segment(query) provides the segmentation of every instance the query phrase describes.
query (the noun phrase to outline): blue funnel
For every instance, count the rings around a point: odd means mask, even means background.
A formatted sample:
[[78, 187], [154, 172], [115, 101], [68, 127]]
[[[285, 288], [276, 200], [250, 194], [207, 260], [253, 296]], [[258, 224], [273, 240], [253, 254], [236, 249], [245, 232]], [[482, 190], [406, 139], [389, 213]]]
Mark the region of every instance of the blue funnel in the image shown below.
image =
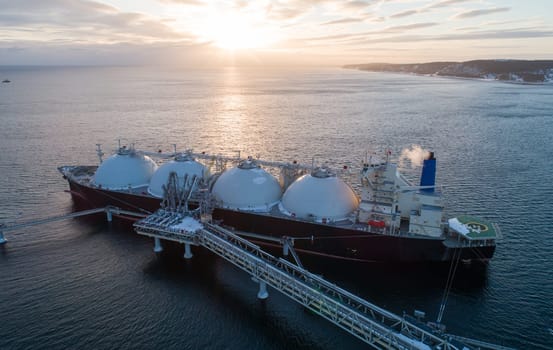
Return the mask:
[[[434, 157], [434, 152], [429, 152], [429, 157], [424, 160], [420, 182], [420, 186], [435, 186], [436, 163], [436, 159]], [[434, 188], [425, 189], [420, 190], [426, 192], [434, 192]]]

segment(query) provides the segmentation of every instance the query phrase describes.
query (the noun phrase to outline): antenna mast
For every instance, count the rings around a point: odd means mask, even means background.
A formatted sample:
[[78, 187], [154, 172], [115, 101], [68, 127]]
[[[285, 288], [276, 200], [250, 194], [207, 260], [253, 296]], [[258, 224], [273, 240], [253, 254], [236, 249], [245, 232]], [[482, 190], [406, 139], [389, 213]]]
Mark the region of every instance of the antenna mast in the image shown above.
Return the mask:
[[97, 155], [99, 158], [100, 165], [103, 161], [102, 157], [104, 156], [104, 152], [102, 152], [101, 148], [101, 144], [98, 143], [97, 145], [96, 143], [97, 149], [96, 148]]

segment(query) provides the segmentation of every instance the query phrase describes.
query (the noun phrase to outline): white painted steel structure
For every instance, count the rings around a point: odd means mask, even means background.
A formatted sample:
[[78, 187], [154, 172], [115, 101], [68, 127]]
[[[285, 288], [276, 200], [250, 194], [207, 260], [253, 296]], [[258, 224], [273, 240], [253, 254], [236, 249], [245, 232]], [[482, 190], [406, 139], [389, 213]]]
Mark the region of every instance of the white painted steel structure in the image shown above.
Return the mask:
[[349, 185], [325, 168], [318, 168], [310, 174], [303, 175], [291, 184], [284, 193], [280, 207], [281, 212], [289, 216], [305, 219], [309, 219], [324, 223], [347, 219], [359, 206], [359, 201], [356, 195]]
[[[251, 275], [261, 283], [258, 297], [265, 299], [268, 295], [265, 288], [266, 284], [365, 342], [378, 349], [472, 349], [465, 345], [417, 326], [396, 315], [366, 301], [292, 263], [264, 252], [260, 247], [217, 225], [204, 222], [203, 227], [192, 232], [173, 228], [185, 218], [187, 214], [162, 209], [150, 216], [135, 223], [136, 233], [155, 238], [157, 250], [160, 238], [190, 245], [203, 246]], [[493, 345], [487, 348], [494, 349]]]
[[55, 222], [78, 217], [96, 214], [104, 212], [106, 213], [107, 222], [112, 222], [112, 215], [125, 215], [137, 217], [145, 217], [147, 214], [133, 212], [110, 206], [80, 211], [67, 214], [28, 221], [7, 226], [0, 224], [0, 244], [5, 244], [7, 240], [4, 235], [4, 232], [18, 230], [33, 226]]
[[114, 190], [123, 190], [131, 188], [137, 188], [147, 186], [157, 168], [156, 163], [149, 157], [137, 152], [132, 148], [129, 149], [120, 147], [118, 152], [102, 162], [94, 175], [92, 182], [94, 185], [102, 188]]
[[166, 185], [168, 178], [171, 172], [176, 172], [179, 180], [184, 181], [184, 175], [192, 176], [196, 176], [200, 178], [207, 178], [209, 171], [204, 165], [196, 161], [191, 157], [184, 154], [182, 155], [177, 155], [175, 159], [163, 164], [159, 167], [157, 169], [151, 178], [148, 188], [148, 193], [158, 198], [163, 198], [163, 186]]

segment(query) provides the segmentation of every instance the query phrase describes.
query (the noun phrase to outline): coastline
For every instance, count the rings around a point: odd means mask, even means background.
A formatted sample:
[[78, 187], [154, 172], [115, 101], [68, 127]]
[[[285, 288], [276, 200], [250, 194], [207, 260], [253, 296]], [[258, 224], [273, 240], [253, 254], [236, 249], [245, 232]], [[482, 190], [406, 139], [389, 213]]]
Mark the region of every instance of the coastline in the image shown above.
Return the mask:
[[460, 62], [436, 62], [414, 63], [399, 64], [383, 63], [373, 63], [351, 64], [341, 66], [343, 68], [377, 72], [388, 72], [426, 76], [436, 76], [463, 79], [473, 79], [485, 81], [495, 81], [519, 84], [540, 85], [548, 85], [553, 84], [553, 60], [501, 60], [493, 59], [491, 60], [475, 60]]
[[494, 82], [510, 84], [519, 85], [546, 86], [553, 86], [553, 81], [535, 82], [520, 81], [512, 80], [492, 79], [486, 78], [472, 77], [449, 75], [431, 74], [427, 74], [412, 72], [397, 71], [385, 70], [373, 70], [351, 67], [343, 66], [342, 69], [347, 69], [356, 70], [364, 72], [377, 73], [418, 76], [422, 77], [439, 78], [461, 80], [475, 81], [486, 82]]

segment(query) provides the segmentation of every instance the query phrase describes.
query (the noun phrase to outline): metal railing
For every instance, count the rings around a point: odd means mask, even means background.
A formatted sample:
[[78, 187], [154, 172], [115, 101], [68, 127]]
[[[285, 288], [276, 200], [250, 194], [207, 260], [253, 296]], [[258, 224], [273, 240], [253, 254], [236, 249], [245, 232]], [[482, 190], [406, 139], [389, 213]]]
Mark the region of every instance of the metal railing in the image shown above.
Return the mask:
[[248, 273], [257, 279], [266, 283], [285, 295], [363, 341], [379, 349], [426, 349], [430, 348], [451, 349], [459, 349], [464, 348], [451, 342], [449, 338], [432, 332], [407, 321], [404, 318], [387, 311], [283, 259], [276, 258], [264, 251], [258, 246], [217, 225], [205, 222], [203, 228], [193, 232], [171, 228], [184, 218], [183, 214], [162, 210], [134, 224], [137, 233], [152, 237], [166, 239], [188, 244], [201, 245]]
[[145, 214], [124, 210], [111, 206], [105, 207], [86, 210], [55, 216], [18, 223], [11, 225], [6, 225], [0, 224], [0, 244], [5, 244], [7, 240], [4, 235], [5, 232], [17, 230], [33, 226], [55, 222], [73, 218], [96, 214], [104, 212], [107, 216], [108, 221], [112, 221], [112, 215], [127, 215], [137, 217], [145, 217]]

